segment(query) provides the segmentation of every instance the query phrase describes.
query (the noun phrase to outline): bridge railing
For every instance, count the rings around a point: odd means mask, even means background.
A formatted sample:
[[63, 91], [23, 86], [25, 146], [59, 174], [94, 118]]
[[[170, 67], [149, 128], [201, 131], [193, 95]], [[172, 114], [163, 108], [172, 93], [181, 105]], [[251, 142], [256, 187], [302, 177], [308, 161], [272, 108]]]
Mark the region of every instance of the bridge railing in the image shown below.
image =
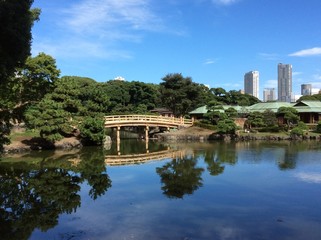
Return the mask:
[[192, 126], [194, 122], [190, 119], [181, 118], [169, 117], [153, 115], [112, 115], [110, 116], [105, 116], [105, 125], [119, 123], [130, 123], [128, 122], [134, 123], [138, 123], [140, 122], [146, 124], [150, 123], [155, 124], [159, 123], [173, 125], [178, 125], [176, 126], [183, 125]]

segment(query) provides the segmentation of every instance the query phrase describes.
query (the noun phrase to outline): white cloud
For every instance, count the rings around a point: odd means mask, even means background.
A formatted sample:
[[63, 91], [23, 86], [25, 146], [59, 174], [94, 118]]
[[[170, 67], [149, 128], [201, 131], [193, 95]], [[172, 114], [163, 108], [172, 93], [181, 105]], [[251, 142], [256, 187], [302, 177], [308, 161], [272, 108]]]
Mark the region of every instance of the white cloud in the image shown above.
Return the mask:
[[295, 176], [301, 180], [305, 182], [312, 183], [321, 183], [321, 174], [319, 173], [309, 173], [304, 172], [300, 173], [297, 173]]
[[213, 3], [221, 5], [230, 5], [235, 3], [239, 1], [240, 0], [212, 0]]
[[36, 54], [41, 51], [49, 53], [53, 52], [55, 57], [85, 58], [89, 57], [110, 59], [113, 58], [127, 59], [132, 57], [131, 53], [122, 47], [124, 42], [133, 42], [138, 43], [142, 41], [146, 32], [166, 32], [165, 25], [162, 20], [152, 9], [150, 5], [150, 0], [81, 0], [64, 9], [57, 9], [55, 18], [56, 24], [53, 28], [57, 33], [55, 38], [35, 38], [33, 44], [33, 53]]
[[204, 62], [205, 65], [213, 64], [217, 62], [217, 60], [215, 59], [206, 59]]
[[128, 31], [134, 31], [141, 30], [156, 31], [162, 29], [162, 21], [151, 10], [147, 0], [84, 0], [82, 3], [75, 5], [72, 8], [65, 11], [69, 17], [66, 21], [67, 25], [75, 32], [93, 33], [100, 33], [103, 37], [107, 37], [110, 33], [111, 28], [118, 33], [113, 35], [118, 35], [122, 37], [127, 34], [122, 33], [118, 34], [122, 31], [118, 29], [125, 29]]
[[242, 87], [242, 85], [238, 83], [225, 83], [221, 85], [228, 88], [238, 88]]
[[278, 84], [277, 80], [272, 79], [274, 80], [269, 80], [265, 81], [264, 86], [264, 88], [275, 88], [276, 89], [278, 85]]
[[279, 58], [278, 54], [272, 53], [259, 53], [259, 57], [264, 60], [278, 60]]
[[304, 74], [301, 72], [294, 72], [293, 71], [292, 76], [296, 76]]
[[321, 80], [321, 75], [319, 74], [314, 74], [313, 77], [315, 80]]
[[317, 74], [319, 73], [315, 74], [312, 77], [313, 80], [308, 82], [310, 84], [311, 84], [314, 90], [314, 92], [316, 92], [318, 88], [320, 91], [321, 87], [321, 74]]
[[289, 56], [295, 56], [299, 57], [312, 56], [321, 55], [321, 49], [320, 47], [316, 47], [314, 48], [306, 49], [302, 50], [289, 54]]

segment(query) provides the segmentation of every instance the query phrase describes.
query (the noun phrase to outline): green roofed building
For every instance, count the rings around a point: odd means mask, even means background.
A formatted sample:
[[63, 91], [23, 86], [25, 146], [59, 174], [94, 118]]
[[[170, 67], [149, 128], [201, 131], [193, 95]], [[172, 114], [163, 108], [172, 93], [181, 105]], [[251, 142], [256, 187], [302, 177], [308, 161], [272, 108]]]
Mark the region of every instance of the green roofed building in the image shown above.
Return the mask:
[[[190, 112], [189, 113], [189, 114], [194, 120], [201, 119], [203, 118], [204, 114], [208, 113], [210, 111], [207, 107], [206, 105], [203, 106], [198, 108]], [[239, 113], [243, 112], [244, 107], [239, 106], [225, 105], [217, 105], [217, 109], [215, 109], [215, 111], [224, 112], [228, 109], [231, 108], [233, 108]]]
[[[244, 107], [238, 106], [225, 105], [217, 106], [218, 107], [215, 111], [225, 112], [230, 107], [234, 108], [240, 115], [247, 116], [251, 112], [262, 112], [269, 110], [276, 113], [280, 107], [292, 107], [297, 110], [301, 121], [308, 124], [317, 124], [321, 119], [321, 101], [304, 100], [296, 103], [280, 102], [263, 102], [255, 104], [251, 106]], [[202, 106], [190, 112], [189, 113], [191, 117], [195, 120], [204, 118], [204, 114], [209, 112], [208, 106]]]
[[305, 101], [305, 100], [294, 104], [293, 107], [293, 108], [297, 110], [300, 116], [300, 120], [306, 123], [315, 124], [317, 124], [320, 120], [321, 122], [321, 101]]
[[249, 112], [255, 112], [255, 111], [259, 112], [263, 112], [267, 110], [271, 110], [272, 112], [276, 113], [280, 107], [293, 107], [293, 104], [286, 102], [261, 102], [248, 107], [247, 108]]

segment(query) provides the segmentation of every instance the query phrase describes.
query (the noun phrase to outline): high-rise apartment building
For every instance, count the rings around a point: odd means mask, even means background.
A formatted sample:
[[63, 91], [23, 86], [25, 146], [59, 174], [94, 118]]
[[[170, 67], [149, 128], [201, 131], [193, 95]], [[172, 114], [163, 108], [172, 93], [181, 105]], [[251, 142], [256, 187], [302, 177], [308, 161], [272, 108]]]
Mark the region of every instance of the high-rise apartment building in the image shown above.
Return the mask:
[[287, 102], [291, 102], [292, 94], [292, 65], [279, 63], [278, 66], [278, 101]]
[[302, 84], [301, 87], [301, 95], [305, 96], [308, 95], [312, 95], [312, 85], [310, 84]]
[[271, 101], [275, 101], [276, 99], [276, 92], [275, 88], [265, 88], [263, 91], [263, 101], [266, 102]]
[[250, 71], [244, 75], [244, 90], [246, 94], [249, 94], [255, 97], [259, 98], [259, 72], [257, 71]]

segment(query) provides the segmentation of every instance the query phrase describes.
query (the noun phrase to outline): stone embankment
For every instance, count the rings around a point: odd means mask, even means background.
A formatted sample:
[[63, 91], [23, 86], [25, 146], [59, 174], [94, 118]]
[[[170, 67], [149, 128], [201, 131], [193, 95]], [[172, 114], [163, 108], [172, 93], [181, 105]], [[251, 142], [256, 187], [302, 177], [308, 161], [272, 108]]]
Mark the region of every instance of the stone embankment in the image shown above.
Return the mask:
[[233, 140], [234, 141], [254, 141], [258, 140], [267, 141], [271, 141], [294, 140], [321, 140], [321, 135], [317, 136], [316, 135], [312, 136], [307, 135], [302, 137], [286, 135], [275, 134], [271, 133], [265, 135], [255, 134], [237, 134], [233, 135], [229, 134], [223, 135], [217, 134], [213, 131], [201, 128], [195, 127], [191, 127], [191, 128], [179, 130], [180, 131], [170, 132], [157, 134], [153, 137], [161, 141], [205, 141], [218, 140], [229, 141]]
[[72, 138], [66, 138], [56, 142], [57, 143], [51, 144], [53, 143], [48, 142], [41, 138], [36, 138], [26, 139], [19, 141], [12, 142], [11, 144], [7, 145], [4, 146], [4, 153], [17, 153], [29, 151], [34, 150], [52, 150], [50, 149], [61, 150], [66, 149], [81, 148], [82, 144], [80, 140], [74, 137], [70, 137]]

